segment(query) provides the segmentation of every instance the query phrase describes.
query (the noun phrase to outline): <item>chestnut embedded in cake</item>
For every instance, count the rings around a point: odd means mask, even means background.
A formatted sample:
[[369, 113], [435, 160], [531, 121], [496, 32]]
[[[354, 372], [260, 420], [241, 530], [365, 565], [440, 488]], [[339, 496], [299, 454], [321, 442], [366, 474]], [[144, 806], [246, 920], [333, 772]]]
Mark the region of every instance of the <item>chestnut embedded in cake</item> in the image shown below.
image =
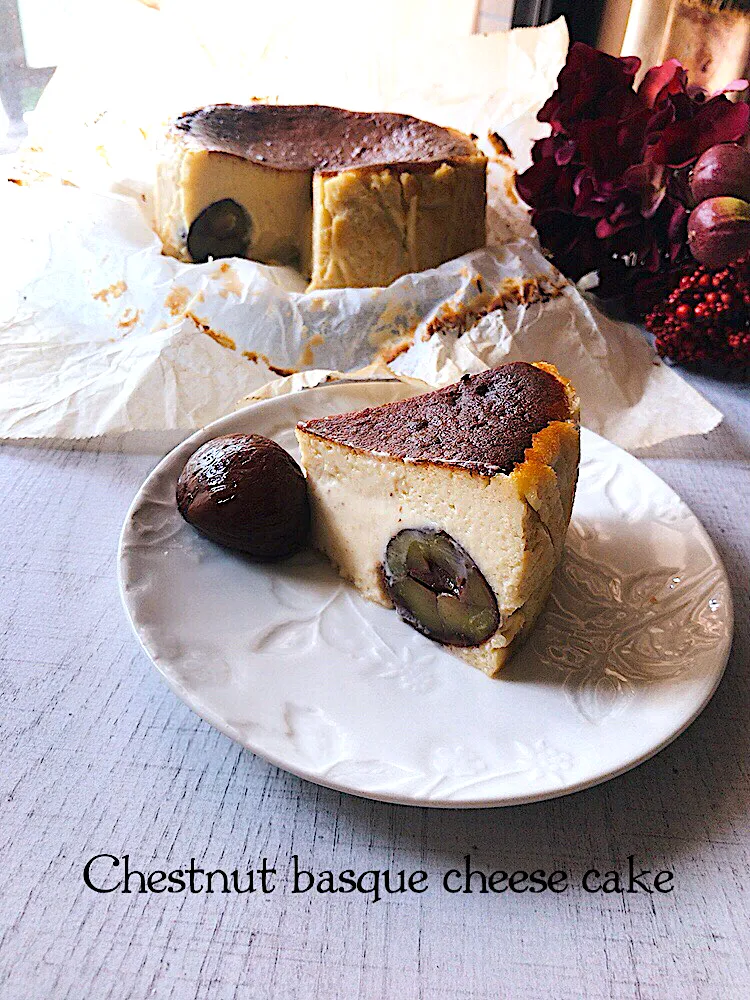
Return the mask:
[[573, 504], [579, 461], [579, 408], [575, 391], [552, 365], [515, 362], [468, 377], [444, 389], [366, 410], [303, 422], [297, 429], [310, 497], [313, 542], [367, 598], [396, 609], [408, 623], [490, 675], [499, 670], [529, 632], [546, 601], [561, 554]]
[[431, 268], [485, 244], [486, 159], [469, 136], [406, 115], [354, 112], [324, 106], [258, 106], [214, 105], [180, 116], [168, 127], [158, 169], [156, 191], [156, 225], [166, 253], [185, 261], [202, 262], [212, 257], [243, 256], [260, 262], [292, 265], [310, 280], [310, 288], [386, 286], [403, 274]]
[[435, 641], [449, 645], [476, 646], [493, 636], [499, 624], [499, 614], [496, 597], [476, 564], [462, 547], [447, 532], [434, 528], [404, 528], [388, 542], [383, 561], [383, 574], [386, 593], [401, 616], [413, 627]]

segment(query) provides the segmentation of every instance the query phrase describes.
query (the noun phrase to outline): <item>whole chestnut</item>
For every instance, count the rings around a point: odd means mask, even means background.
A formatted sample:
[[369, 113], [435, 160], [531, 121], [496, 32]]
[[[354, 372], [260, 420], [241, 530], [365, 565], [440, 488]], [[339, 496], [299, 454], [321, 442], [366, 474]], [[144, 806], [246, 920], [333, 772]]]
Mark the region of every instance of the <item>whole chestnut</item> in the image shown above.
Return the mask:
[[750, 153], [740, 145], [726, 143], [713, 146], [701, 155], [692, 169], [690, 183], [691, 192], [697, 203], [707, 199], [723, 196], [732, 196], [750, 202]]
[[233, 434], [215, 438], [205, 443], [189, 458], [178, 479], [175, 495], [179, 512], [188, 523], [212, 541], [243, 552], [258, 560], [272, 560], [289, 556], [301, 548], [309, 531], [310, 515], [306, 481], [301, 469], [288, 452], [275, 442], [259, 435]]
[[723, 267], [742, 255], [750, 249], [750, 203], [741, 199], [723, 196], [711, 198], [701, 202], [691, 213], [688, 220], [688, 241], [691, 253], [697, 261], [711, 268]]

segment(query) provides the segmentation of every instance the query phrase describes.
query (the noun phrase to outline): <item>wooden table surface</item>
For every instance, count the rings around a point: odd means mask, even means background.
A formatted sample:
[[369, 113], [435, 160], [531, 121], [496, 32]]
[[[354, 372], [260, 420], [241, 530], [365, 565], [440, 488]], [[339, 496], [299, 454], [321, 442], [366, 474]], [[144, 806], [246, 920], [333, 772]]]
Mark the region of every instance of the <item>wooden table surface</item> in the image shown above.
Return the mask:
[[[5, 1000], [194, 1000], [293, 1000], [451, 998], [550, 1000], [731, 1000], [750, 997], [750, 791], [749, 761], [750, 388], [695, 377], [691, 380], [727, 414], [723, 426], [705, 438], [683, 439], [651, 450], [647, 463], [678, 491], [704, 523], [726, 563], [735, 597], [736, 637], [728, 672], [710, 705], [686, 733], [652, 760], [603, 786], [546, 803], [484, 811], [444, 811], [388, 806], [324, 790], [287, 774], [246, 752], [193, 715], [166, 687], [137, 645], [120, 606], [114, 569], [118, 534], [129, 503], [156, 457], [10, 446], [0, 448], [2, 531], [0, 550], [0, 657], [2, 664], [0, 863], [0, 999]], [[576, 888], [562, 894], [412, 894], [373, 901], [362, 895], [290, 894], [284, 878], [293, 853], [307, 868], [446, 871], [468, 855], [483, 870], [564, 869], [578, 878], [587, 869], [626, 869], [629, 854], [644, 868], [674, 871], [673, 893], [588, 894]], [[84, 864], [96, 854], [129, 855], [131, 867], [147, 871], [184, 868], [193, 856], [202, 867], [247, 870], [265, 857], [278, 869], [278, 887], [272, 894], [96, 893], [83, 884]]]

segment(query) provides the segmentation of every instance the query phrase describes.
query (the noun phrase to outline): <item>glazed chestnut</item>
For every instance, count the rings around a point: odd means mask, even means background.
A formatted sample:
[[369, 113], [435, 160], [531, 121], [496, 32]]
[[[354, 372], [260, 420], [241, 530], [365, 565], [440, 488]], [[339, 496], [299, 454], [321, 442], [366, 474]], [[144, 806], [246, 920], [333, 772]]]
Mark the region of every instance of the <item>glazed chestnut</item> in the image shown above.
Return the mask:
[[211, 204], [198, 215], [191, 225], [187, 237], [187, 249], [192, 261], [196, 263], [205, 263], [210, 257], [215, 259], [236, 256], [241, 257], [246, 255], [252, 232], [252, 222], [246, 210], [234, 200], [227, 198]]
[[739, 145], [728, 143], [713, 146], [700, 156], [691, 172], [690, 189], [697, 203], [713, 197], [730, 196], [750, 201], [750, 152]]
[[422, 529], [404, 529], [394, 536], [387, 545], [383, 568], [386, 590], [403, 620], [428, 637], [443, 644], [467, 647], [479, 645], [496, 633], [500, 620], [496, 598], [480, 570], [465, 550], [447, 532], [426, 528]]
[[214, 542], [246, 553], [257, 560], [271, 560], [289, 556], [303, 546], [309, 529], [310, 515], [305, 478], [300, 468], [291, 456], [274, 441], [258, 435], [233, 434], [215, 438], [202, 445], [188, 460], [177, 482], [176, 497], [179, 512], [188, 523]]
[[723, 196], [708, 199], [700, 203], [691, 213], [688, 220], [688, 241], [691, 252], [697, 261], [711, 268], [723, 267], [750, 250], [750, 203], [738, 198]]

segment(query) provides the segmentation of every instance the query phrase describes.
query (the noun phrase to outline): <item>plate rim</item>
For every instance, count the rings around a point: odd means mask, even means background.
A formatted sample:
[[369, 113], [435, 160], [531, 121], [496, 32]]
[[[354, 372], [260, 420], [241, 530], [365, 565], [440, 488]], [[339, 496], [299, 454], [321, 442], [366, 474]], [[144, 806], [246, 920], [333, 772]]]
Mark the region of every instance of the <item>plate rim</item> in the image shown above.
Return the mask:
[[582, 427], [582, 431], [638, 463], [647, 474], [656, 479], [684, 505], [721, 572], [726, 588], [726, 628], [716, 655], [720, 666], [711, 685], [693, 711], [673, 732], [629, 762], [600, 775], [569, 784], [561, 788], [504, 797], [500, 800], [484, 798], [463, 800], [406, 798], [396, 793], [365, 790], [327, 779], [303, 767], [291, 766], [274, 753], [258, 747], [255, 741], [242, 738], [236, 730], [202, 703], [199, 707], [187, 688], [161, 668], [159, 656], [150, 651], [130, 610], [125, 577], [126, 556], [125, 547], [133, 516], [152, 482], [160, 477], [179, 451], [198, 448], [205, 438], [226, 432], [223, 425], [238, 419], [249, 412], [276, 406], [301, 392], [336, 388], [343, 385], [404, 382], [396, 377], [370, 377], [361, 379], [338, 379], [304, 387], [297, 391], [249, 403], [196, 430], [162, 457], [141, 484], [127, 510], [119, 536], [117, 550], [117, 575], [119, 596], [129, 624], [141, 648], [170, 690], [198, 717], [246, 750], [275, 767], [311, 783], [334, 791], [385, 804], [434, 809], [485, 809], [510, 807], [547, 801], [578, 793], [605, 783], [633, 770], [654, 757], [682, 735], [704, 711], [723, 679], [732, 649], [734, 634], [734, 598], [725, 565], [703, 523], [673, 488], [639, 458], [590, 429]]

